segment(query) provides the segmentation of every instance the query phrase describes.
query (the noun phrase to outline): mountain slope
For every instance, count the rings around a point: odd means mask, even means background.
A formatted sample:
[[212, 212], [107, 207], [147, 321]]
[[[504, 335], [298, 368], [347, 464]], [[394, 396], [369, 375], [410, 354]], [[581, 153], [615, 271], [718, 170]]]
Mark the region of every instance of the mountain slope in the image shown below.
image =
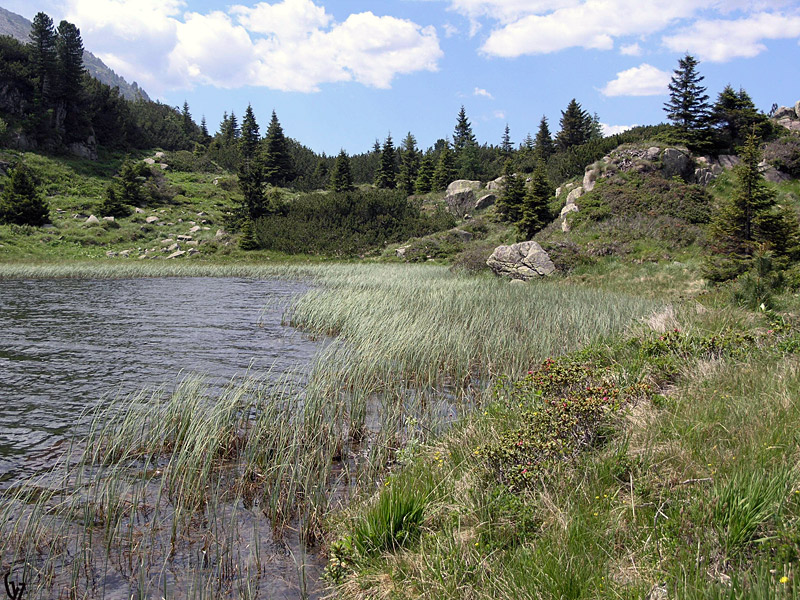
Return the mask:
[[[101, 60], [90, 52], [84, 50], [84, 65], [89, 74], [103, 83], [112, 87], [118, 87], [122, 96], [130, 100], [142, 99], [146, 100], [150, 99], [145, 91], [139, 87], [136, 82], [130, 83], [116, 73]], [[27, 43], [32, 23], [26, 18], [0, 7], [0, 35], [7, 35], [15, 38], [23, 43]]]

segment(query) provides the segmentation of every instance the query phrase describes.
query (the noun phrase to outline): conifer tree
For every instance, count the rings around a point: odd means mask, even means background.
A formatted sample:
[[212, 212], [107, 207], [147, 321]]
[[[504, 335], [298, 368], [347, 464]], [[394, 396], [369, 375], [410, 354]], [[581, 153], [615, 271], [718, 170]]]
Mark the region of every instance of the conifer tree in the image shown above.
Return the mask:
[[31, 59], [35, 80], [37, 99], [46, 103], [50, 101], [53, 91], [53, 87], [56, 83], [57, 64], [58, 60], [56, 46], [56, 34], [53, 21], [45, 12], [39, 12], [34, 17], [30, 33], [28, 46], [31, 52]]
[[263, 187], [265, 181], [263, 156], [261, 150], [259, 128], [252, 107], [248, 104], [242, 124], [241, 133], [239, 139], [239, 149], [241, 160], [238, 170], [238, 182], [243, 195], [243, 201], [240, 216], [252, 222], [266, 214], [266, 206]]
[[518, 222], [522, 216], [522, 208], [525, 197], [525, 187], [524, 180], [514, 173], [513, 163], [510, 159], [505, 162], [503, 174], [504, 180], [503, 187], [503, 191], [496, 203], [496, 209], [501, 219], [507, 222], [514, 223]]
[[396, 154], [391, 134], [389, 134], [386, 139], [381, 150], [380, 163], [376, 176], [375, 183], [376, 187], [383, 189], [394, 189], [396, 185]]
[[585, 143], [590, 139], [592, 132], [592, 119], [589, 115], [574, 98], [569, 103], [567, 107], [562, 113], [562, 117], [560, 120], [560, 130], [556, 137], [556, 144], [559, 150], [564, 151], [572, 147]]
[[546, 116], [542, 116], [534, 143], [534, 146], [538, 159], [546, 162], [555, 151], [553, 140], [548, 124]]
[[449, 142], [445, 141], [445, 145], [440, 152], [438, 161], [434, 170], [432, 184], [433, 190], [438, 191], [446, 189], [449, 184], [456, 179], [456, 169], [454, 153], [450, 149]]
[[692, 143], [702, 142], [708, 133], [709, 113], [708, 95], [704, 93], [707, 89], [699, 84], [705, 79], [697, 71], [698, 61], [687, 53], [679, 62], [679, 67], [675, 69], [669, 85], [670, 100], [663, 105], [668, 118], [685, 142]]
[[327, 157], [323, 151], [322, 157], [318, 160], [313, 174], [313, 178], [320, 188], [326, 188], [329, 184], [330, 175]]
[[204, 146], [208, 146], [212, 139], [209, 133], [205, 116], [203, 115], [201, 119], [200, 129], [201, 137], [201, 142]]
[[102, 216], [110, 216], [118, 218], [128, 216], [130, 212], [129, 208], [125, 205], [117, 192], [117, 186], [113, 183], [108, 185], [105, 191], [105, 197], [99, 208], [99, 210]]
[[184, 101], [181, 114], [182, 122], [182, 130], [185, 135], [192, 137], [194, 129], [194, 122], [191, 115], [188, 103], [187, 101]]
[[67, 102], [74, 104], [79, 103], [81, 93], [83, 89], [83, 77], [85, 71], [83, 65], [83, 55], [84, 49], [79, 29], [72, 23], [62, 20], [59, 25], [57, 31], [56, 46], [60, 76], [59, 81], [59, 96]]
[[20, 163], [12, 172], [10, 181], [5, 187], [0, 198], [0, 222], [22, 225], [40, 226], [49, 222], [49, 207], [37, 187], [34, 173], [25, 165]]
[[265, 173], [266, 181], [274, 186], [283, 185], [295, 178], [294, 168], [288, 144], [276, 114], [273, 110], [265, 141]]
[[458, 154], [470, 145], [477, 145], [476, 139], [472, 131], [471, 125], [466, 115], [465, 107], [462, 105], [457, 116], [457, 122], [454, 130], [453, 145], [454, 151]]
[[350, 165], [350, 160], [346, 152], [342, 149], [336, 159], [330, 179], [330, 189], [335, 192], [348, 192], [354, 189]]
[[503, 135], [501, 139], [501, 147], [500, 145], [501, 154], [507, 157], [510, 156], [513, 149], [513, 143], [511, 142], [509, 125], [506, 123]]
[[123, 162], [120, 168], [119, 178], [119, 190], [118, 194], [120, 199], [123, 203], [138, 206], [142, 204], [143, 199], [142, 182], [138, 170], [133, 162], [130, 158], [126, 158]]
[[758, 112], [749, 94], [743, 88], [737, 92], [728, 84], [719, 95], [711, 111], [710, 121], [717, 129], [720, 144], [729, 149], [733, 149], [741, 145], [748, 131], [752, 131], [760, 138], [768, 127], [768, 119]]
[[535, 234], [546, 226], [550, 220], [549, 201], [554, 191], [547, 178], [544, 162], [539, 161], [533, 172], [531, 182], [526, 191], [522, 205], [520, 219], [516, 224], [521, 240], [531, 240]]
[[457, 176], [467, 179], [474, 179], [479, 176], [480, 168], [480, 160], [478, 154], [478, 145], [470, 123], [466, 115], [463, 104], [457, 116], [457, 122], [454, 131], [453, 146], [457, 171]]
[[244, 161], [251, 161], [255, 159], [259, 153], [260, 137], [259, 128], [254, 113], [250, 104], [248, 104], [242, 124], [239, 140], [239, 145], [241, 156]]
[[416, 181], [420, 166], [420, 155], [416, 146], [416, 141], [413, 135], [409, 132], [404, 140], [400, 150], [400, 167], [398, 179], [398, 186], [406, 195], [410, 195], [414, 193]]
[[420, 194], [426, 194], [432, 191], [433, 184], [434, 168], [433, 161], [430, 155], [426, 154], [421, 159], [419, 170], [415, 184], [415, 193]]

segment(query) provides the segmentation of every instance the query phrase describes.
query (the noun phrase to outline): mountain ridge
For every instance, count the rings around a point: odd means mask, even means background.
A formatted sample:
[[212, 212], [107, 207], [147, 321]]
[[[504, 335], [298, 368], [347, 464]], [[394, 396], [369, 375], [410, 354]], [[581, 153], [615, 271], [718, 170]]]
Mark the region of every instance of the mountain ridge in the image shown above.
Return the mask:
[[[121, 95], [129, 100], [150, 100], [148, 94], [136, 82], [130, 83], [107, 66], [103, 61], [88, 50], [84, 50], [84, 66], [90, 75], [105, 84], [119, 89]], [[29, 39], [29, 34], [32, 24], [29, 20], [0, 6], [0, 35], [7, 35], [13, 37], [23, 43], [27, 43]]]

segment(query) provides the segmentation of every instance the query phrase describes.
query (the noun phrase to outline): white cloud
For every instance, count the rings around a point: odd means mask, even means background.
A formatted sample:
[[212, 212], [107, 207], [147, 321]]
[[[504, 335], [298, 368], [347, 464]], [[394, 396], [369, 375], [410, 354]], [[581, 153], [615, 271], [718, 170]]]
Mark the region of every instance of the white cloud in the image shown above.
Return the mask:
[[605, 137], [618, 134], [631, 129], [638, 125], [609, 125], [601, 122], [602, 135]]
[[493, 113], [494, 118], [502, 120], [506, 118], [506, 115], [504, 111], [500, 110], [495, 110]]
[[620, 51], [621, 55], [632, 56], [642, 56], [642, 50], [638, 43], [632, 43], [634, 44], [625, 45], [621, 46]]
[[723, 62], [736, 58], [752, 58], [767, 49], [762, 40], [791, 38], [800, 36], [800, 15], [789, 16], [776, 13], [761, 12], [744, 18], [732, 20], [701, 20], [675, 34], [663, 37], [664, 44], [671, 50], [680, 52], [688, 50], [703, 60], [715, 62]]
[[493, 95], [489, 92], [486, 90], [475, 86], [473, 94], [475, 96], [481, 96], [485, 97], [489, 99], [494, 99]]
[[229, 88], [252, 85], [287, 91], [312, 92], [325, 83], [352, 81], [371, 87], [388, 88], [396, 76], [424, 70], [436, 70], [442, 54], [435, 28], [421, 26], [409, 20], [365, 12], [351, 15], [339, 24], [312, 0], [283, 0], [275, 3], [261, 2], [251, 7], [236, 4], [226, 12], [215, 11], [204, 14], [183, 11], [186, 5], [182, 0], [68, 0], [68, 18], [81, 28], [85, 44], [101, 55], [106, 62], [126, 78], [135, 79], [156, 95], [168, 89], [188, 88], [198, 84]]
[[444, 24], [443, 29], [445, 37], [449, 38], [459, 34], [460, 33], [459, 29], [455, 26], [448, 22]]
[[601, 91], [605, 96], [646, 96], [663, 94], [667, 92], [667, 87], [671, 79], [671, 74], [645, 63], [639, 66], [617, 73], [616, 79], [608, 82]]

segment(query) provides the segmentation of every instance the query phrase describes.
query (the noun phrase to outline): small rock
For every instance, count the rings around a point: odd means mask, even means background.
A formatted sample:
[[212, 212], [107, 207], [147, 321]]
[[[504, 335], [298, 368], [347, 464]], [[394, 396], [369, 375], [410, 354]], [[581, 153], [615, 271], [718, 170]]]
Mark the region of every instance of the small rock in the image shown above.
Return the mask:
[[133, 251], [134, 250], [128, 249], [119, 252], [119, 256], [124, 258], [128, 258]]
[[208, 231], [212, 228], [205, 226], [201, 228], [203, 229], [201, 230]]
[[198, 217], [206, 216], [206, 213], [203, 211], [196, 213]]
[[94, 215], [90, 215], [86, 220], [85, 223], [88, 224], [99, 224], [100, 220]]
[[151, 224], [155, 223], [159, 221], [159, 217], [155, 216], [148, 216], [145, 220], [145, 221], [147, 224]]
[[167, 238], [162, 240], [161, 241], [161, 245], [164, 246], [168, 246], [176, 242], [175, 241], [175, 240], [171, 238]]
[[163, 151], [159, 151], [154, 154], [155, 159], [156, 158], [162, 158], [166, 155], [165, 154]]
[[178, 235], [177, 238], [178, 241], [189, 241], [193, 239], [194, 238], [190, 235]]
[[111, 216], [106, 216], [102, 218], [104, 219], [103, 220], [110, 222], [115, 222], [115, 217]]
[[223, 229], [219, 229], [216, 231], [215, 238], [220, 239], [226, 237], [228, 234]]
[[575, 204], [575, 201], [583, 195], [584, 191], [583, 186], [578, 186], [570, 191], [567, 196], [566, 203], [567, 205], [571, 204]]
[[188, 255], [192, 256], [198, 254], [199, 254], [199, 250], [196, 248], [190, 248], [188, 251]]
[[645, 154], [646, 159], [651, 161], [655, 160], [658, 156], [660, 152], [660, 148], [655, 146], [648, 148]]
[[564, 218], [565, 216], [571, 212], [578, 212], [579, 210], [576, 204], [572, 203], [565, 205], [562, 209], [560, 213], [560, 218]]
[[106, 256], [110, 258], [115, 257], [117, 256], [117, 252], [113, 251], [107, 251], [106, 254]]
[[135, 207], [134, 210], [136, 214], [143, 214], [145, 211], [142, 209], [138, 207]]
[[159, 165], [162, 170], [166, 170], [168, 169], [168, 165], [165, 163], [160, 163]]
[[405, 255], [409, 247], [407, 244], [396, 249], [395, 252], [396, 256], [403, 259], [405, 258]]
[[195, 233], [201, 230], [201, 227], [196, 225], [189, 229], [189, 233]]
[[180, 257], [186, 254], [186, 251], [180, 250], [178, 250], [167, 256], [167, 259], [172, 259]]
[[145, 158], [143, 161], [145, 164], [152, 165], [156, 162], [155, 161], [153, 158]]
[[174, 243], [168, 247], [165, 251], [168, 252], [173, 252], [179, 250], [180, 248], [179, 244], [175, 243]]
[[192, 240], [194, 241], [190, 241], [186, 242], [186, 245], [190, 247], [196, 247], [198, 246], [200, 242], [196, 240]]

